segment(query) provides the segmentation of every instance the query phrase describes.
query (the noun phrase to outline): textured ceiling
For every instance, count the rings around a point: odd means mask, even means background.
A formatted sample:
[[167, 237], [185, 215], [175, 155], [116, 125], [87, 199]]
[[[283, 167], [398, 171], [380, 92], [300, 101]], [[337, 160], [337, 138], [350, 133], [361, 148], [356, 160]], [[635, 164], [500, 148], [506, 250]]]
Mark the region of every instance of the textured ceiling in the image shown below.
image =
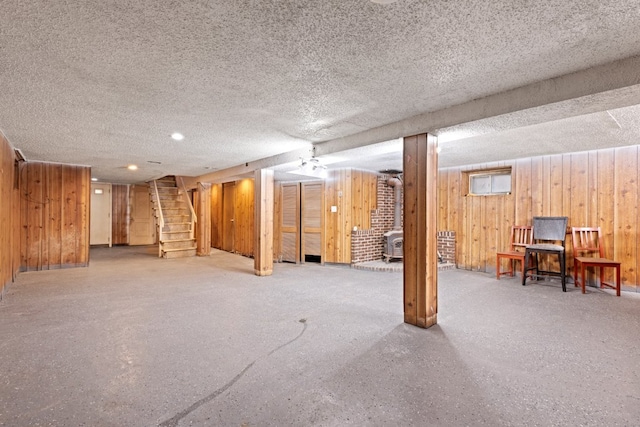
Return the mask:
[[[111, 182], [135, 182], [167, 174], [195, 176], [361, 132], [507, 90], [640, 54], [640, 8], [637, 1], [572, 0], [554, 1], [447, 1], [401, 0], [385, 6], [368, 0], [278, 1], [172, 1], [140, 0], [118, 1], [68, 0], [63, 2], [3, 0], [0, 21], [0, 129], [28, 159], [91, 165], [95, 176]], [[455, 151], [443, 144], [442, 165], [492, 160], [492, 155], [521, 157], [531, 145], [522, 142], [532, 129], [503, 130], [494, 138], [486, 130], [475, 143], [461, 142]], [[595, 134], [602, 148], [602, 137], [614, 138], [621, 133], [607, 112], [568, 121], [569, 131], [553, 125], [539, 125], [552, 136], [535, 141], [540, 155], [558, 148], [541, 142], [580, 134], [582, 141]], [[612, 145], [637, 143], [637, 139], [624, 134]], [[186, 135], [181, 143], [168, 138], [176, 130]], [[637, 131], [637, 111], [632, 109], [631, 124]], [[141, 167], [134, 173], [124, 167], [133, 162]], [[377, 155], [391, 161], [389, 152]]]

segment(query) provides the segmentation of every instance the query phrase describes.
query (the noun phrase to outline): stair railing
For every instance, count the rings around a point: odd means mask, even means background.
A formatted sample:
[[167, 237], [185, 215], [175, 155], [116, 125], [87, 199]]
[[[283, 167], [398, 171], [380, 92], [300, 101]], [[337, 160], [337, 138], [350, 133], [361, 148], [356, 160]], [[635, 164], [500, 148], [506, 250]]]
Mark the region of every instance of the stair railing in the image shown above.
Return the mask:
[[195, 235], [195, 223], [197, 223], [197, 219], [195, 211], [190, 198], [189, 197], [182, 177], [178, 177], [180, 178], [182, 193], [189, 207], [191, 215], [190, 238], [193, 239]]
[[158, 244], [159, 252], [159, 257], [162, 257], [162, 243], [164, 240], [163, 231], [165, 223], [160, 199], [157, 185], [156, 180], [153, 180], [156, 200], [158, 206], [159, 218], [159, 246]]

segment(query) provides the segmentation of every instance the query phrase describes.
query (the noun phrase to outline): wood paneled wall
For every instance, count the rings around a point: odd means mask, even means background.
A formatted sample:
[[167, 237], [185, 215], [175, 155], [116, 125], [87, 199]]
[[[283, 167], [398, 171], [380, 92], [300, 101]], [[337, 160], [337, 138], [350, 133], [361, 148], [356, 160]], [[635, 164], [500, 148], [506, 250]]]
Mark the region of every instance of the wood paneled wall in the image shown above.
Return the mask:
[[20, 263], [20, 226], [19, 191], [17, 187], [18, 177], [15, 166], [16, 159], [13, 148], [0, 132], [0, 248], [0, 300], [2, 296], [6, 285], [12, 281], [18, 271]]
[[89, 216], [90, 194], [90, 167], [36, 162], [21, 163], [20, 171], [21, 255], [21, 271], [44, 270], [89, 265]]
[[[622, 283], [628, 287], [637, 288], [640, 278], [638, 274], [640, 249], [640, 218], [638, 211], [640, 196], [639, 176], [640, 154], [639, 146], [530, 158], [457, 168], [442, 169], [439, 174], [439, 195], [438, 230], [455, 230], [458, 236], [457, 247], [457, 265], [461, 268], [480, 271], [493, 271], [495, 267], [495, 251], [507, 249], [510, 225], [531, 225], [533, 216], [569, 216], [569, 226], [601, 226], [604, 235], [605, 255], [622, 262]], [[503, 196], [465, 196], [463, 177], [466, 170], [512, 167], [512, 194]], [[569, 250], [567, 256], [568, 264], [572, 272], [571, 240], [568, 234], [566, 243]]]
[[211, 252], [211, 236], [212, 232], [211, 227], [211, 184], [207, 183], [202, 184], [198, 182], [194, 194], [194, 205], [197, 221], [195, 225], [196, 249], [197, 256], [208, 256]]
[[235, 188], [234, 207], [234, 224], [235, 228], [234, 241], [234, 251], [246, 256], [253, 256], [254, 234], [254, 221], [255, 187], [253, 179], [245, 179], [236, 182]]
[[274, 221], [273, 238], [273, 257], [274, 261], [282, 261], [283, 256], [282, 231], [283, 223], [282, 208], [283, 210], [282, 201], [282, 187], [280, 183], [274, 183], [274, 210], [273, 212], [274, 216], [273, 221]]
[[222, 197], [222, 184], [212, 184], [211, 191], [211, 247], [220, 249], [222, 246], [222, 205], [223, 198]]
[[129, 185], [112, 184], [112, 244], [117, 245], [125, 245], [129, 244], [129, 231], [130, 215], [129, 192]]
[[[377, 207], [377, 174], [355, 169], [329, 170], [325, 183], [325, 220], [324, 224], [325, 236], [325, 262], [336, 263], [351, 263], [351, 233], [354, 227], [361, 229], [369, 229], [371, 225], [371, 211]], [[332, 206], [338, 207], [336, 212], [331, 211]]]
[[[371, 211], [377, 208], [377, 174], [353, 169], [344, 169], [330, 172], [325, 180], [325, 191], [324, 195], [325, 207], [324, 213], [325, 217], [324, 229], [325, 237], [325, 262], [340, 263], [351, 263], [351, 232], [354, 226], [361, 230], [371, 228]], [[253, 255], [253, 207], [254, 184], [252, 179], [235, 182], [234, 191], [235, 244], [234, 251], [249, 256]], [[222, 248], [223, 223], [222, 225], [223, 185], [217, 184], [212, 186], [212, 247]], [[274, 191], [274, 260], [280, 259], [282, 254], [282, 228], [281, 183], [276, 183]], [[337, 212], [331, 212], [331, 206], [337, 206]]]
[[[351, 233], [354, 227], [361, 229], [371, 229], [371, 211], [377, 208], [377, 174], [370, 172], [353, 169], [329, 170], [324, 183], [324, 222], [325, 262], [336, 263], [351, 263]], [[276, 191], [274, 215], [277, 229], [282, 226], [281, 184], [276, 182]], [[274, 256], [277, 260], [282, 254], [282, 232], [274, 231]], [[336, 206], [336, 212], [331, 211], [332, 206]]]

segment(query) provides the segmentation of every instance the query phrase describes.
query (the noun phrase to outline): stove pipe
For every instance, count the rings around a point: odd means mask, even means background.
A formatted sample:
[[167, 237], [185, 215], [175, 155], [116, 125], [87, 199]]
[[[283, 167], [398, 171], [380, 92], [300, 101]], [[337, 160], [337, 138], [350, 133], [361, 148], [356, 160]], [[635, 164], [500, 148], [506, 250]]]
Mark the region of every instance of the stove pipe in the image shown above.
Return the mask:
[[396, 177], [393, 178], [389, 178], [387, 182], [388, 186], [394, 187], [394, 217], [393, 230], [402, 230], [401, 221], [401, 197], [402, 183], [400, 179]]

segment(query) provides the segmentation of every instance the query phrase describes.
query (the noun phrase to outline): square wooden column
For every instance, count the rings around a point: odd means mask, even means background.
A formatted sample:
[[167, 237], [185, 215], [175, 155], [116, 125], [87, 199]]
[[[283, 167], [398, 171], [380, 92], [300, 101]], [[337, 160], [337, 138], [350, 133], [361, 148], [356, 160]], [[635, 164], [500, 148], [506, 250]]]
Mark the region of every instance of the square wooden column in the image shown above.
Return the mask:
[[211, 253], [211, 183], [197, 183], [196, 192], [196, 211], [197, 221], [195, 225], [196, 227], [196, 252], [198, 256], [209, 256]]
[[403, 167], [404, 201], [404, 244], [404, 322], [426, 328], [437, 324], [437, 237], [436, 233], [437, 209], [437, 171], [438, 167], [437, 138], [427, 133], [404, 138]]
[[255, 171], [254, 237], [254, 270], [256, 275], [261, 276], [267, 276], [272, 274], [273, 270], [273, 233], [274, 211], [274, 171], [263, 169]]

